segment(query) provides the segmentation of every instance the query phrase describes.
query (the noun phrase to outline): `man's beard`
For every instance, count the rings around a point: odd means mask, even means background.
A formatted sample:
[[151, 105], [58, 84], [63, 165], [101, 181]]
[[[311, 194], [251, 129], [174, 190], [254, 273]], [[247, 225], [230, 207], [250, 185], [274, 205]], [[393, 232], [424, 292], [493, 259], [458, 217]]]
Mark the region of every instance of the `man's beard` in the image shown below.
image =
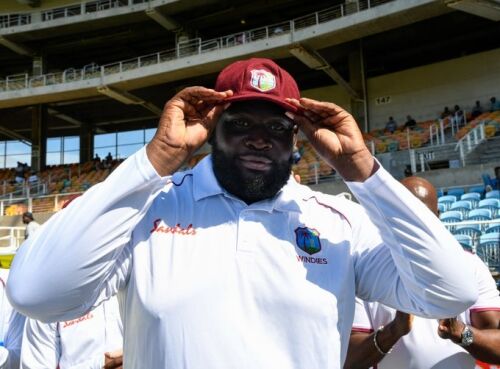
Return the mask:
[[285, 185], [289, 178], [291, 171], [293, 159], [291, 154], [288, 161], [274, 162], [271, 164], [271, 168], [267, 173], [257, 174], [250, 178], [245, 178], [242, 174], [234, 159], [232, 159], [219, 149], [215, 141], [213, 144], [212, 157], [214, 173], [219, 183], [225, 190], [243, 200], [248, 204], [270, 198], [276, 195], [281, 188]]

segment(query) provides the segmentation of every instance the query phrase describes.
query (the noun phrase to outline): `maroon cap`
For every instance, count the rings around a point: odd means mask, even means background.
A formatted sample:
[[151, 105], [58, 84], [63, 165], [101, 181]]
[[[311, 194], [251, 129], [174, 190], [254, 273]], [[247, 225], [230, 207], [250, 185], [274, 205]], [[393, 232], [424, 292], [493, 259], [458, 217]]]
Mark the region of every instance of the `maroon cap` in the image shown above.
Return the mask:
[[270, 59], [258, 58], [253, 58], [246, 60], [238, 61], [231, 64], [222, 70], [218, 76], [215, 86], [216, 91], [232, 90], [234, 94], [225, 100], [226, 102], [256, 100], [263, 100], [272, 102], [279, 105], [288, 111], [297, 112], [297, 108], [284, 99], [289, 98], [300, 99], [300, 93], [297, 84], [291, 75]]

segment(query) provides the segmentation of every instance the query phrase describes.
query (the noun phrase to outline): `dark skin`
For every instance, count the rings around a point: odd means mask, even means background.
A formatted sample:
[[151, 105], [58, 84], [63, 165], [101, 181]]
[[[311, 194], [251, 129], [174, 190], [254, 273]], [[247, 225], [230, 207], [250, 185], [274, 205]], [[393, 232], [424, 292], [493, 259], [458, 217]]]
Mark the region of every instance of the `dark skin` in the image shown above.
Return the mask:
[[[500, 364], [500, 311], [471, 311], [472, 330], [474, 334], [474, 342], [469, 346], [465, 348], [473, 357], [487, 363]], [[374, 333], [358, 332], [351, 332], [347, 357], [343, 369], [362, 369], [374, 366], [385, 357], [375, 347], [373, 341]], [[402, 337], [411, 331], [413, 318], [410, 314], [397, 311], [394, 320], [388, 324], [384, 328], [377, 336], [377, 343], [384, 352], [388, 352], [396, 343]], [[438, 216], [437, 203], [437, 194], [433, 185], [425, 179], [411, 176], [406, 178], [401, 181], [403, 185], [432, 211]], [[444, 339], [448, 339], [457, 344], [461, 342], [461, 335], [465, 325], [455, 317], [447, 319], [440, 319], [437, 334]]]
[[104, 369], [123, 369], [123, 351], [121, 350], [117, 350], [119, 351], [109, 352], [105, 353], [105, 364], [103, 368]]

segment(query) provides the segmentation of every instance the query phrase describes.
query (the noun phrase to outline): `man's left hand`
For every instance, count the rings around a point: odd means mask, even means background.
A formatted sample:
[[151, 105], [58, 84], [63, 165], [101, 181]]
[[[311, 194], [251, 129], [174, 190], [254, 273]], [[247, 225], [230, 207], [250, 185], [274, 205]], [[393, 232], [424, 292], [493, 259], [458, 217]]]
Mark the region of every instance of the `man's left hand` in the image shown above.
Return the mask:
[[306, 98], [298, 99], [286, 99], [299, 108], [301, 113], [295, 115], [294, 120], [307, 137], [320, 156], [342, 176], [345, 180], [362, 182], [372, 175], [378, 167], [366, 145], [357, 124], [352, 115], [333, 103], [318, 101]]
[[103, 368], [104, 369], [123, 369], [123, 351], [121, 350], [116, 350], [118, 351], [109, 352], [105, 353], [105, 364]]
[[445, 339], [449, 339], [456, 343], [460, 343], [462, 339], [462, 333], [465, 327], [464, 323], [460, 321], [456, 318], [440, 319], [439, 321], [438, 330], [438, 334], [441, 338]]

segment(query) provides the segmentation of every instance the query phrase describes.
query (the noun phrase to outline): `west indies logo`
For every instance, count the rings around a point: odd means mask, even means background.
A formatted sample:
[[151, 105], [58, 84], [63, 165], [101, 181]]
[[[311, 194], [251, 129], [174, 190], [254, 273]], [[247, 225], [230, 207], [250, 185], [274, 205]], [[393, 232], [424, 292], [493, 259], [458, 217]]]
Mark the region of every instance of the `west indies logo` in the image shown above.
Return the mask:
[[299, 227], [295, 229], [296, 239], [296, 243], [299, 248], [310, 255], [316, 254], [321, 251], [321, 245], [319, 237], [320, 233], [315, 229], [304, 227]]
[[276, 80], [275, 76], [271, 73], [265, 70], [260, 69], [258, 70], [251, 70], [251, 79], [250, 83], [252, 87], [262, 92], [266, 92], [271, 90], [276, 87]]

